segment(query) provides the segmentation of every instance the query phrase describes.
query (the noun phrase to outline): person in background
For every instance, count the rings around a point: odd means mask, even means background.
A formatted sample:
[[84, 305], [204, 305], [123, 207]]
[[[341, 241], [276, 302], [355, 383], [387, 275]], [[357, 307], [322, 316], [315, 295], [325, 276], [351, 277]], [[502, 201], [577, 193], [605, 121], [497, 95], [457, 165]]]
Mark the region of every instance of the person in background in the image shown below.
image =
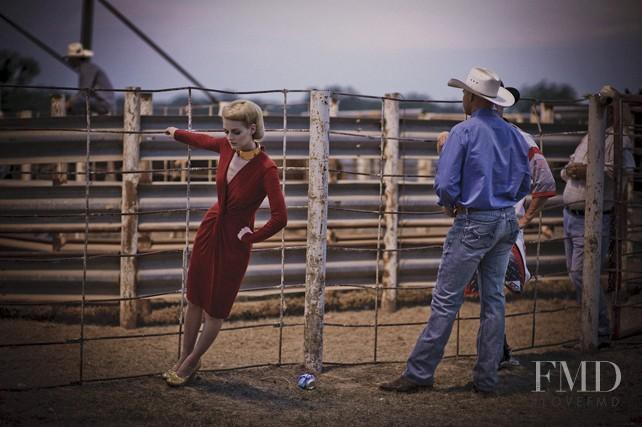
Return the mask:
[[[89, 96], [89, 102], [90, 112], [101, 115], [112, 114], [115, 112], [115, 99], [114, 92], [110, 91], [98, 91], [98, 89], [114, 89], [105, 72], [98, 66], [90, 61], [93, 56], [93, 51], [85, 49], [81, 43], [76, 42], [68, 44], [68, 51], [65, 57], [70, 66], [78, 72], [78, 89], [92, 89]], [[67, 113], [77, 115], [86, 113], [85, 96], [84, 91], [79, 91], [67, 100], [66, 105]]]
[[[584, 219], [588, 150], [588, 135], [585, 135], [561, 173], [561, 177], [566, 182], [563, 194], [564, 209], [563, 214], [564, 241], [567, 267], [570, 279], [576, 290], [577, 303], [581, 303], [583, 284], [584, 240]], [[610, 227], [615, 199], [614, 188], [615, 169], [614, 160], [614, 152], [613, 119], [612, 106], [607, 106], [607, 124], [604, 159], [604, 181], [601, 254], [602, 264], [606, 260], [610, 238]], [[610, 324], [608, 314], [608, 307], [603, 289], [599, 287], [598, 346], [602, 347], [610, 345]], [[632, 153], [633, 147], [632, 142], [626, 131], [623, 137], [622, 168], [624, 173], [631, 173], [635, 167], [635, 161]], [[616, 98], [620, 95], [612, 86], [604, 86], [600, 92], [601, 95], [611, 98]]]

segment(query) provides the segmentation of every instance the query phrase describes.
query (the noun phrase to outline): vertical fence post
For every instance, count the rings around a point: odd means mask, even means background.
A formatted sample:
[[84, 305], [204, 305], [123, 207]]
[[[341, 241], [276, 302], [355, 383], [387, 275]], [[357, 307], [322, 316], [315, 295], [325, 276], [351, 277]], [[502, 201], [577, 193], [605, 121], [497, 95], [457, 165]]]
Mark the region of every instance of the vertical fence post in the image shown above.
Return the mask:
[[[367, 158], [362, 158], [357, 151], [356, 165], [357, 177], [356, 175], [357, 180], [368, 180], [372, 178], [370, 175], [373, 171], [373, 166], [374, 160]], [[338, 103], [337, 108], [338, 110]]]
[[[65, 95], [52, 95], [50, 102], [50, 117], [62, 117], [66, 116], [65, 99]], [[67, 171], [68, 173], [68, 163], [64, 162], [59, 162], [55, 164], [55, 168], [51, 183], [55, 186], [59, 186], [68, 182]], [[65, 243], [65, 235], [62, 233], [51, 233], [52, 241], [52, 250], [56, 252], [60, 250]]]
[[[136, 170], [139, 166], [140, 156], [139, 148], [140, 134], [127, 133], [123, 134], [123, 167], [122, 190], [122, 203], [121, 212], [126, 215], [121, 216], [121, 254], [126, 256], [120, 258], [120, 298], [132, 298], [136, 296], [136, 284], [137, 262], [135, 256], [138, 250], [138, 216], [134, 213], [138, 212], [138, 186], [140, 174], [127, 172]], [[140, 106], [141, 100], [139, 88], [127, 87], [129, 91], [125, 93], [123, 130], [128, 131], [140, 131]], [[136, 300], [126, 300], [120, 302], [120, 326], [126, 328], [135, 328], [137, 321]]]
[[[50, 112], [51, 117], [62, 117], [66, 116], [65, 99], [65, 95], [54, 95], [51, 97]], [[65, 162], [60, 162], [56, 164], [55, 173], [52, 180], [54, 185], [59, 185], [63, 184], [67, 182], [67, 178], [68, 164]]]
[[[336, 183], [339, 178], [341, 167], [341, 162], [336, 158], [334, 159], [329, 159], [329, 169], [333, 171], [329, 173], [329, 183]], [[337, 96], [332, 96], [331, 101], [329, 113], [330, 118], [334, 118], [338, 117], [339, 109], [339, 105], [340, 101]]]
[[328, 195], [328, 175], [330, 96], [330, 91], [312, 91], [310, 99], [310, 121], [308, 208], [306, 267], [306, 282], [304, 320], [304, 362], [306, 369], [316, 372], [321, 372], [323, 360], [323, 336], [326, 251]]
[[[21, 176], [21, 181], [31, 181], [32, 177], [32, 164], [20, 164]], [[28, 110], [24, 110], [17, 113], [17, 118], [28, 119], [33, 117], [32, 111]]]
[[548, 105], [541, 101], [540, 105], [540, 109], [541, 123], [550, 124], [554, 123], [554, 109], [553, 105]]
[[[154, 112], [153, 107], [153, 94], [148, 92], [140, 93], [140, 116], [153, 116]], [[150, 299], [142, 299], [137, 301], [138, 318], [151, 314], [152, 310], [151, 301]], [[139, 241], [140, 249], [145, 250], [149, 250], [152, 244], [151, 233], [149, 232], [139, 233]], [[141, 173], [139, 183], [152, 183], [153, 179], [153, 172]], [[141, 160], [139, 163], [139, 170], [152, 170], [153, 161], [149, 160]], [[111, 176], [115, 179], [115, 175], [113, 173]], [[142, 139], [142, 135], [139, 139], [139, 143]], [[113, 166], [109, 169], [113, 172]], [[142, 125], [140, 127], [142, 130]]]
[[601, 250], [607, 250], [607, 248], [601, 248], [602, 232], [604, 168], [605, 122], [603, 100], [600, 95], [592, 95], [589, 99], [589, 127], [588, 150], [585, 204], [585, 218], [583, 278], [583, 285], [581, 309], [582, 350], [586, 351], [597, 348], [598, 339], [599, 294], [601, 261]]
[[[153, 116], [153, 100], [152, 93], [140, 93], [141, 100], [140, 109], [140, 116]], [[151, 172], [141, 174], [140, 179], [140, 183], [151, 183], [153, 179], [153, 173]], [[152, 161], [148, 160], [141, 160], [139, 170], [152, 170]]]
[[[398, 215], [390, 212], [397, 212], [399, 207], [398, 188], [399, 177], [394, 175], [399, 175], [400, 171], [399, 154], [399, 101], [384, 99], [384, 133], [385, 137], [384, 158], [384, 179], [385, 191], [384, 195], [385, 201], [385, 222], [386, 226], [384, 238], [385, 250], [383, 254], [383, 288], [382, 309], [387, 312], [396, 311], [398, 279]], [[400, 93], [385, 94], [386, 98], [400, 98]]]
[[421, 175], [417, 179], [417, 181], [422, 182], [426, 182], [430, 179], [427, 177], [431, 174], [432, 168], [432, 161], [428, 159], [417, 159], [417, 175]]

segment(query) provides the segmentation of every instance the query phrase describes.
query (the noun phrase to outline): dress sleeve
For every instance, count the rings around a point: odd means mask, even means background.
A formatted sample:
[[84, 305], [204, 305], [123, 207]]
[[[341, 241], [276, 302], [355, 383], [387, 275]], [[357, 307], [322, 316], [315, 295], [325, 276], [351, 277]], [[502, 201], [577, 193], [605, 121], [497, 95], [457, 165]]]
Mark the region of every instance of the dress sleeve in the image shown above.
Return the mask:
[[189, 145], [193, 147], [200, 148], [220, 153], [222, 145], [226, 143], [226, 138], [215, 138], [205, 134], [182, 130], [176, 130], [174, 134], [174, 139], [178, 141]]
[[269, 220], [264, 226], [252, 233], [248, 233], [243, 236], [241, 240], [247, 243], [255, 243], [263, 241], [267, 239], [275, 234], [287, 225], [287, 209], [283, 193], [281, 190], [277, 168], [273, 166], [268, 169], [265, 174], [263, 180], [263, 185], [268, 197], [271, 215]]

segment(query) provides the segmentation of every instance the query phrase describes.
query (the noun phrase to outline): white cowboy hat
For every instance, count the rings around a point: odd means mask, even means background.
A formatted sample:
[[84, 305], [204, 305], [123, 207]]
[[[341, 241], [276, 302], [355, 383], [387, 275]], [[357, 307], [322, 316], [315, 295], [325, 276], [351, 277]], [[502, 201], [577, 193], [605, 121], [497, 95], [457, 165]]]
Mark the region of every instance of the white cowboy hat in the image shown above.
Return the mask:
[[481, 67], [473, 67], [470, 71], [465, 82], [454, 78], [449, 80], [448, 86], [464, 89], [497, 105], [504, 107], [510, 107], [515, 103], [515, 99], [511, 92], [501, 86], [501, 81], [498, 75], [491, 70]]
[[73, 42], [68, 45], [67, 57], [72, 58], [88, 58], [93, 56], [93, 51], [86, 49], [84, 49], [82, 43], [78, 42]]

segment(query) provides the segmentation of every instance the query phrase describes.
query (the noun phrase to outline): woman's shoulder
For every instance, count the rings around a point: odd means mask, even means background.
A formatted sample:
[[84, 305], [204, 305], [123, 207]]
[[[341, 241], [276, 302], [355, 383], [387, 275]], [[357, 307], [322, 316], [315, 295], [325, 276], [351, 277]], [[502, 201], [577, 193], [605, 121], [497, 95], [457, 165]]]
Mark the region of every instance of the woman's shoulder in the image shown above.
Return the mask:
[[264, 149], [263, 149], [260, 155], [259, 154], [261, 167], [265, 170], [269, 169], [273, 167], [276, 168], [276, 164], [267, 153]]

